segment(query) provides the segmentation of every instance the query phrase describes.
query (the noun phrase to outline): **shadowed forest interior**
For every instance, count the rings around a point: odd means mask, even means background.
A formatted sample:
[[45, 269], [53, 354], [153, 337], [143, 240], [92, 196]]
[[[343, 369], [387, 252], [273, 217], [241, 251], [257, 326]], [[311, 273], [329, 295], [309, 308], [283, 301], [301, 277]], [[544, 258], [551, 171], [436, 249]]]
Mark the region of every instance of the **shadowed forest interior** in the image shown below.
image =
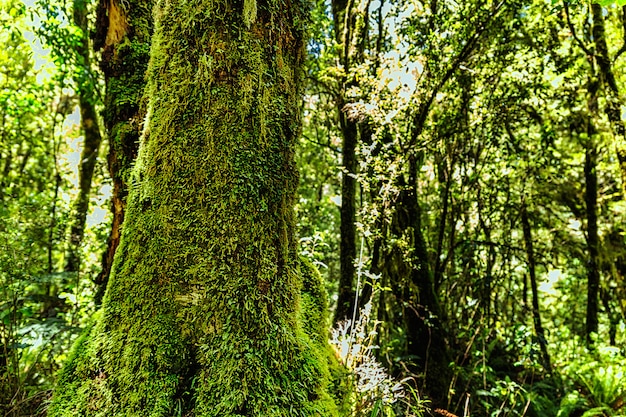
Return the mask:
[[190, 0], [0, 0], [0, 416], [356, 416], [474, 416], [583, 417], [626, 416], [626, 0]]

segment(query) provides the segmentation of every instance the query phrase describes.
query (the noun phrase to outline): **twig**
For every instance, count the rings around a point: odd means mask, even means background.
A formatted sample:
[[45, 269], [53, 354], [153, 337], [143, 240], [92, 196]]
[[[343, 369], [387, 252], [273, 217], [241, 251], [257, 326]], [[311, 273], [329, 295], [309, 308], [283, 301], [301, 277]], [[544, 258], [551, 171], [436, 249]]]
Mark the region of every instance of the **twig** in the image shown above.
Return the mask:
[[574, 39], [579, 46], [585, 53], [588, 56], [593, 56], [593, 54], [585, 45], [582, 41], [577, 35], [575, 28], [571, 21], [569, 10], [569, 1], [563, 1], [566, 18], [567, 23]]

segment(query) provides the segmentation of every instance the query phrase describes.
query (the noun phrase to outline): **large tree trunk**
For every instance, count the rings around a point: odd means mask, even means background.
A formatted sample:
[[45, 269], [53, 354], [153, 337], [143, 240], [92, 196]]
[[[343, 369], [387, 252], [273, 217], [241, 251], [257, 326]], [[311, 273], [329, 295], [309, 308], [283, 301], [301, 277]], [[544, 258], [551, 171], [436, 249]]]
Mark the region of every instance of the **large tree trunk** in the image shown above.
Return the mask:
[[148, 79], [148, 118], [133, 176], [122, 236], [103, 303], [101, 318], [81, 341], [60, 376], [50, 415], [243, 416], [333, 416], [336, 408], [324, 388], [327, 375], [321, 356], [305, 335], [298, 317], [301, 281], [297, 266], [293, 206], [298, 177], [294, 162], [294, 144], [300, 128], [300, 81], [304, 50], [303, 27], [306, 5], [302, 2], [175, 0], [158, 3]]
[[152, 14], [154, 0], [142, 0], [126, 1], [127, 7], [123, 8], [118, 0], [100, 0], [98, 8], [96, 41], [94, 46], [102, 51], [101, 67], [105, 75], [106, 88], [104, 121], [109, 141], [108, 166], [113, 185], [111, 203], [113, 217], [111, 230], [102, 263], [102, 270], [96, 279], [97, 289], [95, 298], [96, 304], [100, 303], [106, 287], [116, 251], [119, 244], [126, 206], [126, 201], [130, 184], [130, 170], [136, 158], [144, 113], [142, 104], [142, 99], [145, 86], [145, 74], [148, 66], [150, 43], [153, 29]]

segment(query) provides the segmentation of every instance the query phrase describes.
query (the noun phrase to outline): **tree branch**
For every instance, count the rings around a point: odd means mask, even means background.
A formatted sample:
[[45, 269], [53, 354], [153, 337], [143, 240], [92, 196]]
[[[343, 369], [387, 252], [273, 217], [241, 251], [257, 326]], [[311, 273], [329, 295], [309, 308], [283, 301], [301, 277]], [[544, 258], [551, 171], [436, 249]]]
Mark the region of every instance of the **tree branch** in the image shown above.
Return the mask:
[[566, 18], [567, 24], [574, 39], [579, 46], [584, 52], [587, 56], [593, 56], [593, 54], [585, 45], [582, 41], [577, 35], [576, 30], [573, 24], [572, 25], [569, 9], [569, 1], [563, 1]]
[[493, 10], [492, 12], [478, 28], [470, 38], [461, 51], [456, 57], [442, 78], [437, 84], [426, 101], [419, 108], [419, 109], [412, 119], [411, 135], [408, 145], [402, 147], [405, 152], [414, 147], [422, 131], [433, 102], [439, 92], [474, 49], [481, 36], [487, 29], [490, 23], [497, 15], [506, 1], [502, 0]]

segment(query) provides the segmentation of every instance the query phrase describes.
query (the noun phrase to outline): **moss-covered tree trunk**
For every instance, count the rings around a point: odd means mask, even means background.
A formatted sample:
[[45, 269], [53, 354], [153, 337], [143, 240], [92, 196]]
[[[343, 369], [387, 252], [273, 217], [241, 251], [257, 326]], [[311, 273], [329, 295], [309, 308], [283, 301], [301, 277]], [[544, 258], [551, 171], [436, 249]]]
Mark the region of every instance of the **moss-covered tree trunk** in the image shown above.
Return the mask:
[[294, 161], [294, 143], [300, 128], [300, 76], [304, 50], [303, 27], [306, 17], [305, 2], [206, 0], [174, 0], [157, 2], [148, 79], [148, 116], [133, 177], [122, 235], [98, 321], [78, 344], [61, 374], [49, 416], [161, 416], [184, 415], [207, 416], [333, 416], [336, 408], [324, 388], [328, 373], [321, 355], [305, 334], [298, 318], [301, 281], [297, 266], [293, 208], [297, 177]]
[[123, 3], [118, 0], [100, 0], [97, 15], [97, 28], [94, 46], [102, 52], [101, 67], [105, 76], [106, 87], [104, 121], [108, 136], [109, 148], [107, 159], [113, 186], [111, 201], [112, 213], [112, 223], [106, 250], [103, 257], [102, 270], [96, 279], [96, 303], [100, 304], [110, 273], [115, 253], [119, 244], [130, 182], [130, 173], [132, 165], [136, 159], [145, 107], [141, 105], [144, 91], [146, 86], [145, 77], [148, 64], [151, 38], [153, 30], [152, 10], [154, 5], [154, 0], [128, 0]]

